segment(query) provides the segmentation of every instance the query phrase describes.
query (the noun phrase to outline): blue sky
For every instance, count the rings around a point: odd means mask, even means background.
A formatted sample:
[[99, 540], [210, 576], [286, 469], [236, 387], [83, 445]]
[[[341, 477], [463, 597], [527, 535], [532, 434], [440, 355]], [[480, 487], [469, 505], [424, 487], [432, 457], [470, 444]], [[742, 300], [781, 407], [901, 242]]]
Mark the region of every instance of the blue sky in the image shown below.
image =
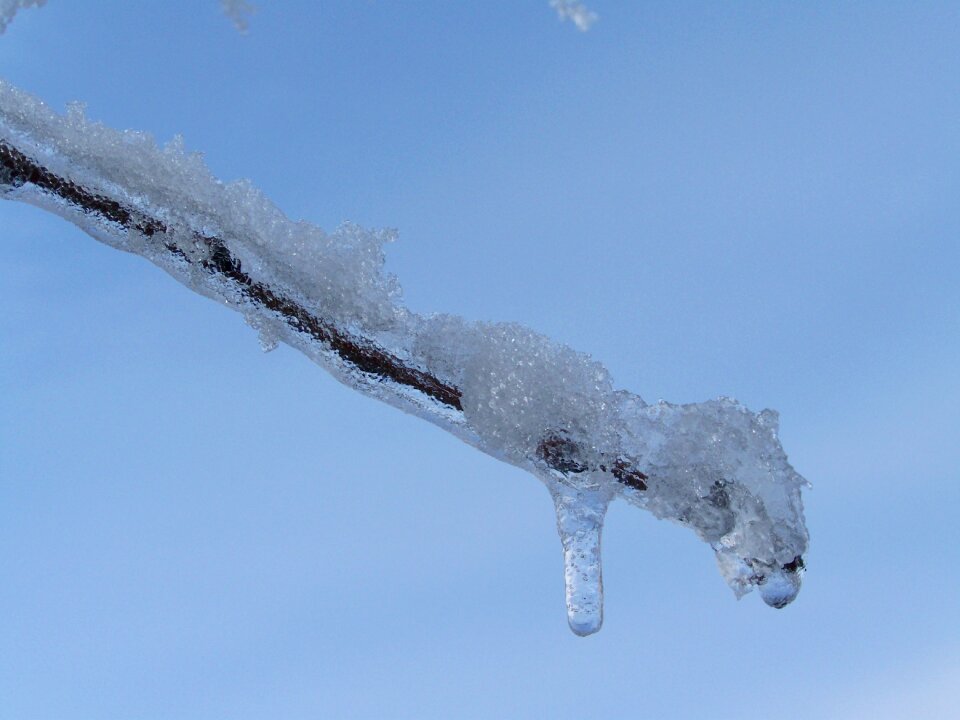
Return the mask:
[[955, 3], [589, 2], [601, 19], [587, 34], [558, 21], [544, 2], [262, 2], [247, 36], [237, 34], [212, 2], [51, 2], [20, 13], [0, 41], [0, 75], [58, 107], [76, 99], [110, 126], [152, 131], [161, 142], [180, 132], [222, 179], [249, 178], [290, 215], [330, 228], [345, 220], [401, 230], [387, 257], [413, 309], [525, 323], [604, 361], [619, 387], [679, 403], [731, 394], [754, 409], [776, 407], [790, 460], [814, 485], [805, 495], [811, 546], [803, 592], [790, 608], [774, 612], [753, 595], [737, 603], [716, 571], [711, 551], [688, 532], [620, 503], [611, 509], [604, 537], [606, 622], [598, 636], [577, 639], [565, 626], [560, 553], [549, 496], [535, 479], [469, 448], [434, 427], [360, 396], [287, 347], [265, 355], [240, 317], [186, 290], [145, 261], [104, 247], [58, 219], [26, 206], [1, 203], [0, 356], [0, 718], [626, 717], [943, 718], [960, 703], [956, 510], [960, 505], [960, 242], [960, 14]]

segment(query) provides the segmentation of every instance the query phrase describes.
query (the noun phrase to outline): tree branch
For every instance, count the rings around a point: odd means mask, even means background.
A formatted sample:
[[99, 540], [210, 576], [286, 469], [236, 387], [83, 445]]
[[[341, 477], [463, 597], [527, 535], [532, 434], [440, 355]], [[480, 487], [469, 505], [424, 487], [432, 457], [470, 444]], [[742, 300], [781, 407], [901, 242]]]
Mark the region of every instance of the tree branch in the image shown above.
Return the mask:
[[807, 538], [799, 492], [804, 480], [789, 465], [778, 440], [776, 412], [753, 413], [727, 397], [692, 405], [648, 404], [634, 394], [614, 390], [606, 370], [588, 357], [521, 327], [505, 324], [472, 324], [447, 316], [421, 317], [395, 304], [391, 281], [382, 272], [381, 240], [368, 234], [336, 237], [292, 222], [255, 191], [243, 185], [223, 185], [177, 146], [161, 151], [145, 135], [125, 134], [91, 123], [75, 112], [64, 120], [18, 90], [0, 82], [0, 196], [27, 201], [63, 215], [106, 244], [148, 257], [196, 292], [226, 301], [269, 337], [274, 332], [353, 387], [430, 420], [491, 455], [531, 471], [546, 484], [554, 498], [564, 551], [568, 620], [578, 634], [595, 633], [602, 621], [601, 528], [608, 503], [615, 495], [692, 529], [716, 551], [721, 572], [738, 596], [757, 586], [766, 603], [779, 608], [792, 601], [799, 589]]
[[[231, 281], [250, 302], [281, 315], [292, 329], [309, 335], [333, 351], [353, 368], [377, 378], [385, 378], [418, 391], [457, 411], [462, 412], [461, 389], [443, 382], [427, 372], [405, 365], [400, 359], [366, 339], [353, 337], [262, 283], [254, 280], [243, 271], [241, 263], [218, 238], [191, 233], [192, 239], [207, 249], [207, 256], [197, 261], [171, 242], [164, 243], [165, 249], [182, 261]], [[89, 190], [56, 174], [5, 141], [0, 140], [0, 181], [14, 187], [30, 184], [58, 198], [83, 213], [96, 216], [149, 238], [169, 232], [165, 223], [125, 206], [116, 200]], [[592, 469], [577, 460], [578, 449], [574, 443], [560, 434], [545, 437], [538, 446], [538, 454], [548, 467], [566, 474], [579, 474]], [[646, 491], [648, 477], [621, 458], [612, 463], [609, 471], [621, 484], [639, 491]], [[608, 472], [606, 465], [601, 464], [597, 469]]]

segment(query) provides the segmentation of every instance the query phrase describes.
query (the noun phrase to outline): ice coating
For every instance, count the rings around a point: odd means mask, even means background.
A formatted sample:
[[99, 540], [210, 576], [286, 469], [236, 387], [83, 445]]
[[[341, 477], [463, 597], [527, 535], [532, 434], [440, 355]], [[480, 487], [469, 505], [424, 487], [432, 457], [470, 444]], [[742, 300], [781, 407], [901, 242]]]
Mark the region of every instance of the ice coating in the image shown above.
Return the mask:
[[575, 351], [521, 325], [510, 323], [473, 323], [445, 315], [425, 319], [415, 334], [414, 357], [462, 390], [463, 413], [477, 433], [510, 462], [520, 465], [542, 454], [542, 443], [554, 436], [578, 447], [581, 455], [576, 461], [585, 463], [604, 448], [595, 445], [611, 442], [604, 431], [603, 415], [613, 396], [612, 384], [606, 369], [587, 355]]
[[[657, 515], [690, 527], [716, 550], [719, 569], [738, 597], [759, 585], [767, 603], [781, 608], [796, 596], [808, 536], [803, 519], [801, 489], [807, 483], [790, 465], [778, 439], [778, 415], [770, 409], [754, 414], [732, 399], [723, 398], [695, 404], [675, 405], [663, 402], [641, 408], [635, 398], [623, 396], [620, 417], [625, 452], [633, 453], [636, 463], [650, 478], [647, 492], [629, 495], [628, 499]], [[782, 581], [795, 589], [789, 599], [763, 589], [769, 583]]]
[[770, 410], [756, 414], [726, 398], [688, 405], [648, 404], [635, 394], [615, 389], [606, 368], [590, 357], [517, 324], [471, 322], [452, 315], [420, 316], [401, 306], [399, 282], [384, 271], [384, 246], [395, 234], [346, 224], [331, 233], [290, 219], [248, 182], [223, 183], [213, 178], [198, 154], [186, 152], [180, 139], [159, 148], [148, 134], [117, 131], [88, 120], [79, 105], [62, 115], [0, 80], [0, 194], [56, 212], [106, 244], [147, 257], [190, 288], [239, 310], [257, 331], [266, 350], [282, 341], [302, 351], [347, 385], [431, 421], [487, 453], [532, 472], [547, 486], [554, 500], [563, 550], [568, 622], [575, 633], [590, 634], [602, 625], [601, 533], [607, 505], [618, 496], [661, 517], [689, 527], [715, 550], [721, 572], [738, 597], [757, 586], [767, 604], [783, 608], [798, 592], [807, 542], [800, 492], [805, 482], [791, 467], [777, 437], [777, 415]]

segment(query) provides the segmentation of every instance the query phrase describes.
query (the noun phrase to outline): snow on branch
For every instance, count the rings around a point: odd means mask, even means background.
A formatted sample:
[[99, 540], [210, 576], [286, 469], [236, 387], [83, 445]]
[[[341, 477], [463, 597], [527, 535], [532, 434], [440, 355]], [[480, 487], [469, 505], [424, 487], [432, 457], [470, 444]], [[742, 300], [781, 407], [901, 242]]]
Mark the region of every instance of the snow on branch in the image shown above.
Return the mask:
[[484, 452], [533, 473], [552, 493], [564, 554], [568, 622], [577, 634], [595, 633], [602, 623], [601, 533], [607, 505], [617, 497], [691, 529], [714, 549], [721, 572], [738, 597], [757, 586], [766, 603], [781, 608], [797, 596], [807, 543], [800, 492], [805, 482], [791, 467], [778, 439], [776, 412], [753, 413], [727, 397], [689, 405], [648, 404], [635, 394], [614, 388], [607, 369], [591, 358], [517, 324], [469, 322], [453, 315], [419, 315], [401, 305], [398, 280], [384, 272], [383, 246], [394, 234], [345, 224], [331, 234], [304, 222], [293, 222], [248, 182], [224, 184], [211, 175], [199, 155], [185, 152], [179, 139], [160, 149], [147, 134], [117, 131], [88, 120], [78, 105], [61, 116], [27, 94], [0, 80], [0, 197], [29, 203], [61, 215], [101, 242], [145, 257], [191, 289], [241, 312], [268, 350], [280, 341], [300, 350], [348, 386], [436, 424]]

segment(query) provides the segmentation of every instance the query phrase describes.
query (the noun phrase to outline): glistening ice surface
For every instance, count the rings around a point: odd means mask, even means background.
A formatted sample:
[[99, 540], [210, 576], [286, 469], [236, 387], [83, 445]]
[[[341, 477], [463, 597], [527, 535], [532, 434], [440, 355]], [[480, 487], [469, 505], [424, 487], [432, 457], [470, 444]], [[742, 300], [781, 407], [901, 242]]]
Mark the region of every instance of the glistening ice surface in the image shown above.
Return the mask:
[[383, 245], [395, 235], [346, 224], [330, 234], [308, 223], [292, 221], [248, 182], [222, 183], [211, 176], [199, 155], [186, 152], [178, 139], [161, 148], [146, 134], [113, 130], [88, 120], [78, 105], [62, 116], [5, 82], [0, 82], [0, 190], [5, 198], [28, 202], [58, 213], [106, 244], [146, 257], [192, 289], [240, 311], [268, 349], [281, 341], [299, 349], [347, 385], [433, 422], [489, 454], [532, 472], [553, 495], [563, 548], [568, 621], [577, 634], [595, 633], [602, 623], [601, 531], [607, 506], [616, 496], [689, 528], [715, 550], [721, 572], [738, 597], [757, 586], [767, 604], [782, 608], [798, 593], [807, 543], [800, 492], [805, 481], [792, 469], [779, 442], [776, 412], [753, 413], [727, 397], [691, 405], [653, 404], [614, 386], [607, 370], [596, 360], [517, 324], [472, 322], [450, 315], [419, 316], [402, 306], [400, 283], [384, 271]]

